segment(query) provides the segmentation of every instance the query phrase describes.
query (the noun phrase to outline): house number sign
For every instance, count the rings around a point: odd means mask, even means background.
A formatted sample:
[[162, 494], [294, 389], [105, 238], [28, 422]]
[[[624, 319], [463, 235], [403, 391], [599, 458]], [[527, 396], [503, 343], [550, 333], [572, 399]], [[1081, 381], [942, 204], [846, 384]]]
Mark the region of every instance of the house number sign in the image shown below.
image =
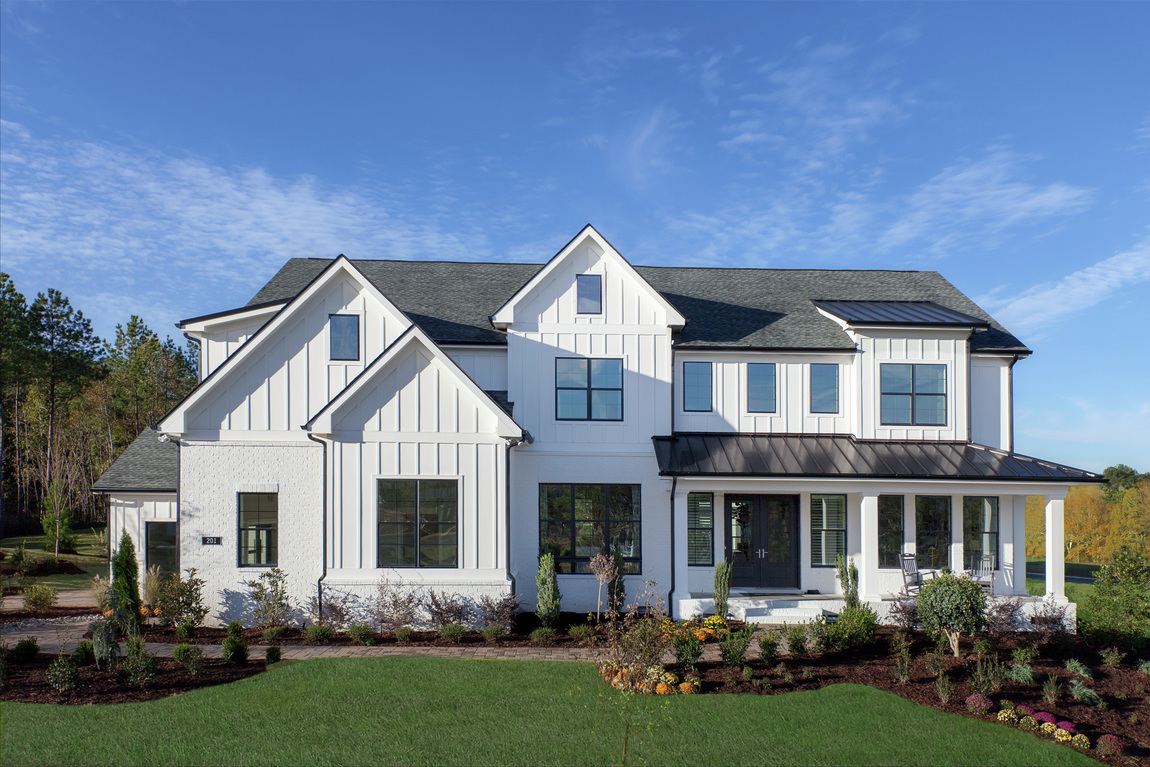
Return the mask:
[[222, 545], [222, 536], [202, 536], [202, 545]]

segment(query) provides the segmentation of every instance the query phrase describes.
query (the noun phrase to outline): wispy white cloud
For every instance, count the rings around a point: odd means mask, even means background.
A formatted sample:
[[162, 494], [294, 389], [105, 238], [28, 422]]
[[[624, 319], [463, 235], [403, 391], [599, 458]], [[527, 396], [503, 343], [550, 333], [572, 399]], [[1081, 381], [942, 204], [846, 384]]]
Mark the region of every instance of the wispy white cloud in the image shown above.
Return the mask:
[[571, 64], [569, 68], [573, 77], [586, 85], [601, 85], [615, 78], [631, 65], [640, 62], [675, 60], [684, 56], [679, 44], [683, 32], [675, 29], [644, 31], [626, 28], [616, 23], [602, 22], [587, 30], [580, 44], [576, 46]]
[[[1019, 452], [1034, 454], [1100, 473], [1104, 468], [1122, 462], [1145, 471], [1150, 465], [1150, 443], [1145, 439], [1150, 430], [1150, 401], [1100, 402], [1080, 397], [1063, 397], [1052, 402], [1049, 409], [1022, 408], [1017, 418], [1023, 423], [1016, 436]], [[1030, 444], [1041, 445], [1041, 450], [1031, 449]]]
[[1035, 286], [1012, 298], [992, 298], [987, 303], [994, 307], [994, 314], [1004, 325], [1016, 333], [1038, 333], [1057, 322], [1079, 313], [1102, 302], [1119, 291], [1150, 281], [1150, 235], [1128, 250], [1117, 254], [1067, 276], [1055, 283], [1045, 283]]

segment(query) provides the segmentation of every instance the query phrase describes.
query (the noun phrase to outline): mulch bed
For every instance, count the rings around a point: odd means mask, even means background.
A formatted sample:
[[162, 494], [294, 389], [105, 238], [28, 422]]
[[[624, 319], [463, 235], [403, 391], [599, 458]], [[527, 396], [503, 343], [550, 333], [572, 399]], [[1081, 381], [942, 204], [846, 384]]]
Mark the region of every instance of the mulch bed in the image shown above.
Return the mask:
[[11, 564], [0, 565], [0, 575], [13, 575], [21, 573], [30, 577], [39, 577], [59, 574], [64, 575], [83, 574], [85, 570], [69, 560], [59, 558], [54, 566], [47, 560], [28, 561], [19, 567]]
[[[488, 645], [483, 636], [470, 632], [459, 642], [449, 642], [438, 638], [436, 632], [415, 630], [410, 641], [398, 642], [393, 635], [374, 635], [373, 646], [428, 647], [467, 647]], [[272, 640], [265, 640], [260, 629], [245, 629], [244, 637], [250, 646], [315, 646], [319, 643], [309, 639], [304, 629], [292, 627], [284, 629], [282, 633]], [[504, 634], [498, 641], [497, 646], [545, 648], [580, 647], [585, 645], [571, 639], [564, 634], [558, 634], [553, 641], [539, 642], [530, 639], [529, 633], [517, 632]], [[172, 644], [187, 641], [176, 637], [175, 627], [155, 625], [142, 628], [141, 632], [147, 642]], [[196, 644], [211, 645], [222, 644], [227, 635], [226, 628], [199, 627], [195, 631], [194, 640]], [[342, 633], [321, 645], [334, 647], [347, 646], [362, 646]]]
[[75, 689], [59, 693], [49, 685], [47, 679], [48, 666], [56, 656], [42, 653], [31, 664], [8, 665], [6, 677], [0, 684], [0, 701], [8, 701], [73, 705], [112, 704], [153, 700], [199, 688], [231, 682], [258, 674], [266, 668], [264, 662], [252, 662], [238, 667], [220, 660], [204, 659], [195, 676], [191, 676], [184, 667], [169, 659], [157, 659], [157, 675], [143, 688], [129, 681], [125, 672], [101, 670], [91, 665], [78, 668], [78, 684]]

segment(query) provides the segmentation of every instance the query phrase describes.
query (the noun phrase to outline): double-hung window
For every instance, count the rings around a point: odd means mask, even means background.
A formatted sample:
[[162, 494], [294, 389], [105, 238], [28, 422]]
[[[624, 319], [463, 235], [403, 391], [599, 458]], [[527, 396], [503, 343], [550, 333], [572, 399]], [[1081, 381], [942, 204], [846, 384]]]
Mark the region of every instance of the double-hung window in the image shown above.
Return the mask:
[[714, 565], [714, 497], [713, 493], [692, 492], [687, 495], [687, 524], [688, 536], [687, 541], [688, 565], [709, 566]]
[[243, 492], [238, 494], [238, 566], [276, 566], [278, 559], [278, 493]]
[[684, 361], [683, 366], [683, 410], [689, 412], [712, 412], [712, 364], [708, 362], [698, 362]]
[[378, 540], [377, 566], [399, 568], [458, 568], [458, 493], [456, 480], [428, 479], [377, 479]]
[[846, 555], [846, 495], [811, 495], [811, 567], [824, 567], [835, 566], [837, 557]]
[[621, 359], [556, 358], [556, 420], [566, 420], [623, 421], [623, 372]]
[[998, 570], [999, 511], [997, 497], [963, 497], [964, 523], [963, 532], [964, 554], [968, 568], [975, 569], [984, 557], [990, 557], [992, 569]]
[[916, 496], [916, 545], [917, 567], [926, 570], [936, 570], [950, 566], [951, 497], [947, 496]]
[[810, 413], [839, 413], [839, 366], [835, 364], [810, 364]]
[[178, 574], [179, 570], [178, 563], [177, 522], [147, 522], [145, 529], [145, 570], [157, 566], [162, 574]]
[[623, 562], [623, 574], [641, 573], [641, 486], [609, 484], [539, 484], [540, 525], [540, 553], [553, 553], [558, 573], [590, 573], [590, 558], [604, 552], [621, 555]]
[[329, 319], [329, 360], [334, 361], [356, 361], [360, 360], [359, 339], [359, 316], [352, 314], [330, 314]]
[[577, 314], [602, 314], [602, 284], [601, 275], [593, 274], [585, 274], [576, 276], [577, 294]]
[[880, 568], [900, 568], [904, 537], [904, 500], [902, 495], [881, 495], [878, 499], [878, 551]]
[[885, 363], [880, 366], [880, 420], [883, 425], [919, 425], [946, 426], [946, 364], [895, 364]]
[[776, 413], [776, 367], [774, 363], [747, 363], [747, 411], [751, 413]]

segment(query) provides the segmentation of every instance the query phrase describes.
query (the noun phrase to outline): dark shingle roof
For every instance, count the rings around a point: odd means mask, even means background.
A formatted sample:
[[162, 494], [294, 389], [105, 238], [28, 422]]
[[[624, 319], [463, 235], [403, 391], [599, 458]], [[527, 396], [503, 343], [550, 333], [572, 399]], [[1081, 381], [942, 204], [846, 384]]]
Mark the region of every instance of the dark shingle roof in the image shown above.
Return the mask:
[[486, 392], [499, 407], [509, 416], [513, 416], [513, 404], [508, 400], [508, 390], [486, 390]]
[[175, 442], [159, 442], [159, 432], [149, 428], [144, 430], [125, 450], [93, 486], [93, 490], [99, 492], [118, 491], [161, 491], [176, 492], [179, 483], [178, 446]]
[[672, 476], [846, 477], [900, 479], [1105, 482], [1105, 478], [1089, 472], [981, 445], [955, 442], [858, 440], [849, 435], [788, 435], [683, 433], [668, 437], [653, 437], [654, 447], [661, 474]]
[[[679, 348], [854, 350], [854, 346], [839, 324], [821, 314], [812, 301], [887, 302], [924, 302], [989, 323], [987, 329], [974, 332], [971, 350], [1027, 354], [1030, 350], [935, 271], [744, 269], [676, 267], [636, 267], [637, 272], [689, 320], [674, 341]], [[542, 267], [534, 264], [356, 260], [352, 263], [381, 291], [438, 343], [505, 343], [505, 336], [492, 327], [489, 318]], [[292, 259], [249, 301], [249, 306], [293, 298], [331, 262], [321, 259]]]

